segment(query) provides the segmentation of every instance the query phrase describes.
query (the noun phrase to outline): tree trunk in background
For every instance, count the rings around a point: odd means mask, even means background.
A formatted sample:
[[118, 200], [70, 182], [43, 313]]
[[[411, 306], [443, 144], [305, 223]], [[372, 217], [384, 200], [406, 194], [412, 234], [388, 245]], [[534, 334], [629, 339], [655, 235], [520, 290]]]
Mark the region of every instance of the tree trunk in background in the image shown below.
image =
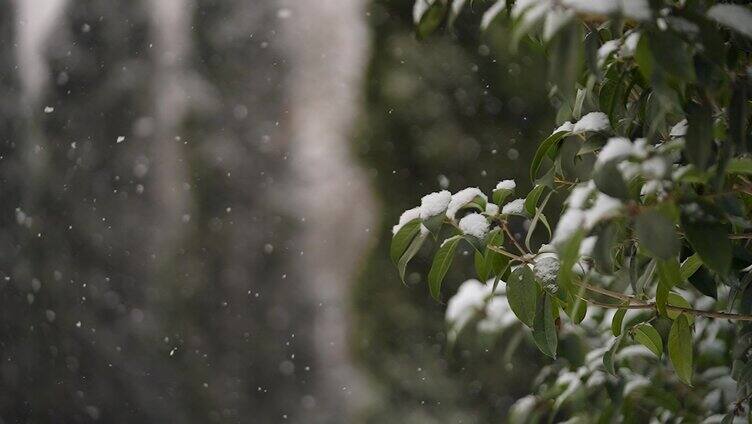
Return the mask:
[[314, 317], [314, 332], [316, 363], [325, 373], [317, 383], [321, 392], [341, 395], [328, 398], [323, 412], [332, 414], [319, 416], [320, 422], [335, 422], [343, 420], [348, 408], [356, 409], [366, 401], [364, 383], [350, 361], [351, 347], [347, 341], [351, 311], [351, 300], [348, 294], [367, 247], [372, 239], [370, 232], [375, 223], [374, 200], [364, 171], [358, 167], [351, 151], [355, 122], [358, 117], [369, 51], [365, 1], [322, 0], [314, 2], [291, 1], [285, 28], [289, 45], [291, 73], [288, 84], [290, 91], [290, 157], [293, 175], [294, 210], [306, 224], [298, 236], [301, 251], [300, 266], [308, 275], [302, 286], [317, 307]]
[[[347, 151], [368, 48], [360, 2], [326, 2], [305, 8], [297, 2], [288, 9], [271, 0], [135, 0], [123, 3], [104, 0], [59, 1], [57, 17], [50, 3], [0, 0], [0, 82], [6, 94], [0, 101], [0, 205], [0, 340], [0, 421], [79, 422], [346, 422], [346, 407], [362, 396], [358, 379], [349, 361], [346, 335], [348, 288], [368, 241], [372, 201], [363, 176]], [[21, 69], [15, 67], [15, 40], [19, 41]], [[23, 5], [13, 19], [12, 5]], [[358, 214], [345, 206], [357, 203]]]

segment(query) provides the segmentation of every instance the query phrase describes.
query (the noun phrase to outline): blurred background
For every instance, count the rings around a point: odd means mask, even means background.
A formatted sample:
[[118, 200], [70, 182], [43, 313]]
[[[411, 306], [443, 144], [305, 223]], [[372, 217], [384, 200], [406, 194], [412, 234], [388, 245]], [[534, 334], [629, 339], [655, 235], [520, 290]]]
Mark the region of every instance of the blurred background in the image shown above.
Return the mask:
[[[425, 192], [476, 186], [488, 191], [502, 178], [516, 178], [521, 192], [529, 188], [528, 160], [553, 121], [545, 84], [546, 62], [527, 46], [511, 56], [504, 27], [478, 30], [485, 3], [472, 2], [452, 29], [420, 42], [414, 37], [411, 0], [0, 0], [0, 423], [251, 423], [387, 423], [500, 423], [513, 401], [529, 392], [543, 358], [533, 347], [522, 346], [507, 358], [509, 340], [464, 339], [450, 347], [445, 340], [444, 305], [431, 301], [424, 281], [432, 246], [426, 246], [409, 269], [405, 286], [387, 256], [392, 227], [403, 210], [416, 206]], [[445, 300], [471, 272], [469, 252], [464, 252], [446, 279]]]

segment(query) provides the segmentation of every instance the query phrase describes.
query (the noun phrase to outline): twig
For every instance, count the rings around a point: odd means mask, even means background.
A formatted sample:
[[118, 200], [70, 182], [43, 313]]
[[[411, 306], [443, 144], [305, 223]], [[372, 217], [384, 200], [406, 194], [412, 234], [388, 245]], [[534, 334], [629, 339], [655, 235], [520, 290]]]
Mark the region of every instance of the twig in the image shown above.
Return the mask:
[[489, 244], [485, 247], [492, 251], [502, 254], [515, 260], [517, 260], [521, 262], [529, 262], [529, 261], [525, 259], [525, 258], [511, 253], [497, 246], [493, 246]]
[[[722, 312], [679, 307], [667, 304], [665, 309], [696, 316], [700, 316], [710, 318], [715, 318], [742, 321], [752, 321], [752, 315], [746, 315]], [[653, 309], [657, 311], [657, 305], [654, 303], [626, 304], [610, 304], [582, 298], [582, 300], [592, 305], [605, 308], [614, 309]]]
[[524, 249], [518, 242], [509, 229], [506, 222], [502, 222], [502, 227], [505, 232], [523, 256], [529, 253], [524, 250]]
[[574, 284], [581, 286], [585, 288], [590, 291], [604, 295], [615, 299], [622, 300], [630, 302], [634, 302], [643, 305], [648, 303], [632, 296], [627, 295], [622, 293], [615, 292], [607, 289], [595, 286], [585, 283], [579, 283], [575, 282]]

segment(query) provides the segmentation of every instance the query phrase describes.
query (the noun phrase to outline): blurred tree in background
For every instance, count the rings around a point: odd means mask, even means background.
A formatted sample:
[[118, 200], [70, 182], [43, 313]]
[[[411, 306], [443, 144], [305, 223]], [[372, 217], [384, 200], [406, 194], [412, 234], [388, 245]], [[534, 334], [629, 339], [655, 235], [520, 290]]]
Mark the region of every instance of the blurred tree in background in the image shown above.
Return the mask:
[[[505, 356], [506, 342], [464, 341], [452, 348], [447, 347], [443, 307], [429, 298], [423, 271], [430, 266], [429, 245], [413, 262], [414, 272], [408, 271], [406, 290], [386, 254], [393, 222], [402, 211], [421, 203], [417, 187], [424, 192], [473, 186], [490, 189], [502, 178], [517, 178], [523, 190], [529, 189], [528, 165], [537, 145], [533, 142], [549, 131], [553, 118], [545, 87], [546, 63], [541, 55], [523, 46], [517, 56], [509, 53], [508, 33], [498, 26], [481, 35], [477, 25], [486, 7], [478, 1], [465, 8], [453, 32], [441, 34], [424, 41], [415, 40], [411, 0], [385, 0], [372, 3], [370, 18], [375, 33], [374, 48], [367, 88], [367, 111], [357, 143], [361, 157], [370, 166], [372, 179], [383, 205], [380, 243], [372, 255], [355, 294], [359, 324], [353, 338], [359, 356], [373, 380], [377, 399], [365, 416], [368, 422], [491, 422], [501, 420], [513, 400], [527, 393], [541, 357], [533, 348], [524, 346], [515, 354], [513, 367]], [[466, 249], [447, 277], [447, 293], [452, 294], [472, 266], [472, 255]], [[484, 348], [466, 347], [463, 343]]]
[[[326, 184], [309, 172], [310, 149], [347, 151], [352, 116], [327, 120], [325, 110], [348, 109], [354, 116], [368, 47], [360, 2], [326, 2], [309, 15], [298, 5], [269, 1], [203, 0], [65, 1], [1, 1], [0, 6], [0, 83], [5, 91], [0, 103], [1, 157], [0, 223], [0, 422], [109, 422], [342, 422], [358, 399], [358, 382], [347, 361], [342, 303], [352, 272], [337, 261], [354, 264], [365, 248], [369, 213], [349, 222], [335, 205], [324, 210], [308, 197], [353, 196], [369, 201], [364, 182], [347, 153], [317, 157], [317, 167], [349, 178]], [[328, 138], [305, 139], [305, 123], [317, 119]], [[327, 239], [315, 232], [333, 218], [342, 234]], [[322, 95], [301, 89], [311, 85], [309, 73], [319, 87], [338, 87]], [[306, 51], [330, 56], [328, 61], [307, 62]], [[322, 333], [322, 317], [335, 322]], [[348, 253], [342, 254], [329, 247], [336, 242]], [[335, 56], [361, 48], [362, 55]], [[320, 251], [310, 251], [312, 238], [320, 245]]]

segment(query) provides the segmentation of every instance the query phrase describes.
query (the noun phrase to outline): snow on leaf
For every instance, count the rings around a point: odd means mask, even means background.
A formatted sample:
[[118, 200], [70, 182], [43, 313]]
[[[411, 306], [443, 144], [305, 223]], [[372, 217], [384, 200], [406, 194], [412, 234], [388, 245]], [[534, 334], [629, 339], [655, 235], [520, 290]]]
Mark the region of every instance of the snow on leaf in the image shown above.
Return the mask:
[[610, 126], [608, 118], [606, 114], [602, 112], [590, 112], [582, 117], [574, 126], [573, 131], [574, 134], [578, 134], [586, 132], [596, 132], [609, 130]]
[[445, 212], [452, 198], [451, 192], [444, 190], [443, 191], [431, 193], [425, 196], [421, 199], [420, 214], [420, 218], [424, 220], [443, 213]]
[[459, 228], [464, 234], [473, 236], [479, 239], [484, 239], [489, 230], [489, 222], [483, 215], [476, 213], [471, 213], [462, 218], [459, 222]]
[[748, 37], [752, 38], [752, 11], [748, 8], [741, 5], [729, 4], [717, 4], [710, 8], [707, 13], [708, 17], [723, 25], [732, 29]]

